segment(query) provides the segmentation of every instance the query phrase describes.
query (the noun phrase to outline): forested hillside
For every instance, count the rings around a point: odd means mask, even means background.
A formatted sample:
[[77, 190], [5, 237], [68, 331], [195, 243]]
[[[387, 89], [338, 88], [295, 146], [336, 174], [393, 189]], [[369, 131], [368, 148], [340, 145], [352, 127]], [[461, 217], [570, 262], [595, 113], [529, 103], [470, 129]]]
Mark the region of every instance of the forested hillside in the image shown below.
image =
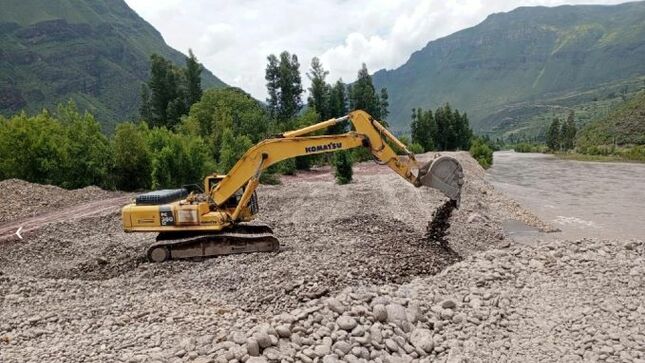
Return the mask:
[[391, 116], [388, 121], [398, 130], [407, 129], [412, 107], [432, 108], [447, 102], [467, 112], [476, 131], [500, 134], [522, 130], [536, 131], [542, 129], [550, 117], [541, 116], [576, 108], [576, 115], [584, 115], [583, 108], [593, 115], [597, 110], [604, 111], [615, 101], [644, 88], [645, 64], [645, 2], [635, 2], [612, 6], [597, 6], [521, 7], [510, 12], [491, 15], [479, 25], [431, 42], [425, 47], [412, 55], [406, 64], [394, 70], [377, 72], [373, 75], [376, 88], [386, 87], [390, 95]]
[[607, 146], [645, 145], [645, 91], [640, 93], [624, 103], [616, 107], [606, 116], [594, 121], [581, 130], [577, 142], [579, 148], [586, 150], [594, 147]]
[[[21, 110], [36, 112], [45, 107], [51, 108], [59, 103], [73, 99], [81, 110], [88, 110], [94, 114], [106, 130], [112, 130], [116, 122], [136, 118], [138, 114], [140, 86], [149, 76], [151, 54], [156, 53], [179, 65], [184, 65], [185, 56], [165, 43], [160, 33], [128, 7], [124, 0], [3, 0], [0, 15], [0, 114], [9, 115]], [[207, 70], [202, 71], [202, 82], [205, 87], [224, 87], [224, 83]]]

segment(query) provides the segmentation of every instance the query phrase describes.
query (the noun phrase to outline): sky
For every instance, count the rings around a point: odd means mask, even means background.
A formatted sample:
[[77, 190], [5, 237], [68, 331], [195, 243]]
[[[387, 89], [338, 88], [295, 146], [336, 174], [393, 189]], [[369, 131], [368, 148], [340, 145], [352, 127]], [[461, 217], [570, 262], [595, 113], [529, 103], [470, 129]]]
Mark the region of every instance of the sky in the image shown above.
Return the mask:
[[625, 0], [531, 0], [519, 1], [497, 0], [261, 0], [125, 0], [137, 13], [159, 30], [168, 44], [184, 53], [192, 49], [199, 61], [227, 84], [240, 87], [262, 101], [266, 98], [264, 73], [268, 54], [278, 54], [284, 50], [298, 55], [304, 88], [310, 86], [306, 74], [313, 57], [318, 57], [329, 72], [328, 82], [334, 82], [341, 77], [346, 83], [355, 80], [358, 69], [365, 62], [371, 74], [380, 69], [393, 69], [405, 63], [413, 52], [422, 48], [430, 41], [475, 25], [484, 20], [489, 14], [508, 11], [520, 6], [579, 4], [617, 4]]

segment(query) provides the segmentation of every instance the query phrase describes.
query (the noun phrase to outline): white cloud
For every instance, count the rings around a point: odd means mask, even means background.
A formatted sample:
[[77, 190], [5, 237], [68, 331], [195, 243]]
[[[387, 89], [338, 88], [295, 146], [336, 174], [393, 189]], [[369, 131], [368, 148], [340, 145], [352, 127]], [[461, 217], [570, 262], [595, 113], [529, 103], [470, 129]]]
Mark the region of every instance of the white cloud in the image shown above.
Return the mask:
[[390, 69], [402, 65], [414, 51], [419, 50], [430, 41], [478, 23], [491, 13], [511, 10], [519, 6], [545, 5], [552, 6], [568, 3], [618, 3], [622, 0], [530, 0], [520, 1], [498, 0], [370, 0], [302, 0], [298, 1], [282, 0], [267, 1], [263, 0], [125, 0], [131, 7], [160, 31], [170, 45], [186, 53], [190, 47], [201, 62], [215, 74], [229, 84], [243, 88], [260, 100], [266, 97], [264, 74], [267, 55], [285, 50], [298, 55], [305, 85], [309, 82], [304, 75], [312, 57], [318, 56], [330, 73], [330, 82], [341, 77], [346, 81], [352, 81], [363, 61], [371, 72], [384, 68]]

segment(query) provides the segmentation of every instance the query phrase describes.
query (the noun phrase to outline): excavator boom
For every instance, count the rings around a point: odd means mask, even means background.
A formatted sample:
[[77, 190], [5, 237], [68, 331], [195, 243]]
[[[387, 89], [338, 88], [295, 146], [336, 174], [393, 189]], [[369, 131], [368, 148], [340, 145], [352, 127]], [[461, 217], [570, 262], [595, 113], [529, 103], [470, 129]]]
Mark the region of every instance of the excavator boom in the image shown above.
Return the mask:
[[[184, 199], [176, 200], [158, 198], [159, 203], [139, 203], [139, 198], [155, 201], [154, 195], [148, 198], [139, 197], [136, 203], [125, 206], [122, 213], [125, 232], [160, 232], [156, 242], [148, 251], [148, 258], [154, 261], [162, 261], [173, 258], [201, 257], [234, 253], [268, 251], [277, 249], [279, 245], [268, 226], [249, 225], [242, 223], [252, 220], [257, 212], [257, 199], [255, 191], [259, 183], [261, 173], [270, 166], [281, 161], [299, 156], [317, 154], [366, 147], [378, 162], [387, 166], [416, 187], [426, 186], [438, 189], [451, 199], [459, 202], [463, 175], [461, 166], [454, 158], [443, 156], [421, 165], [403, 143], [367, 113], [359, 110], [343, 117], [332, 119], [296, 130], [286, 132], [261, 142], [250, 148], [225, 176], [212, 175], [205, 178], [205, 198], [200, 198], [192, 194]], [[331, 135], [311, 135], [336, 124], [350, 121], [354, 130], [343, 134]], [[405, 155], [400, 157], [389, 144], [402, 150]]]

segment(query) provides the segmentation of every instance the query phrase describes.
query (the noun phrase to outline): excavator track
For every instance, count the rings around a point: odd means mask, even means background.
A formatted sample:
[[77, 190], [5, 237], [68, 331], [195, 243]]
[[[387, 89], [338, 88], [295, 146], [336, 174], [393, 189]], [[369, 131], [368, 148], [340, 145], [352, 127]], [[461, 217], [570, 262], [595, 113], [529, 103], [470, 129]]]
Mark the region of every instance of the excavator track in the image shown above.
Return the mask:
[[186, 232], [174, 233], [160, 233], [155, 243], [148, 248], [147, 255], [150, 262], [163, 262], [168, 260], [185, 259], [195, 259], [241, 253], [262, 252], [271, 252], [279, 250], [279, 242], [274, 236], [270, 227], [266, 225], [237, 224], [233, 227], [222, 232], [210, 233], [190, 233]]

